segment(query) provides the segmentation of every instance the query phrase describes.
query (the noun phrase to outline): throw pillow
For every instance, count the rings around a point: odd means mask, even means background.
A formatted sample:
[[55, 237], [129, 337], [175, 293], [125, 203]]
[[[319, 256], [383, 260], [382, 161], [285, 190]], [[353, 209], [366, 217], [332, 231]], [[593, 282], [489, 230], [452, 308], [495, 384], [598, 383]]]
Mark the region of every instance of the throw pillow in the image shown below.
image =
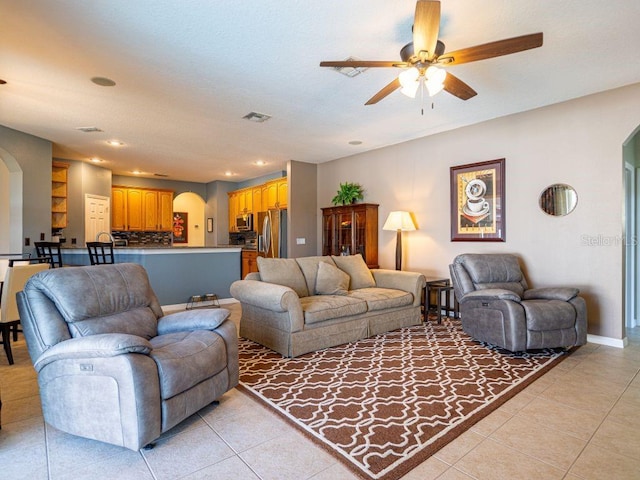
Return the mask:
[[261, 280], [264, 282], [276, 284], [289, 287], [295, 291], [299, 297], [305, 297], [309, 295], [305, 279], [295, 259], [257, 257], [257, 262]]
[[338, 268], [330, 264], [321, 261], [318, 265], [318, 270], [316, 282], [315, 294], [324, 295], [347, 295], [349, 286], [350, 276]]
[[338, 268], [347, 273], [351, 278], [350, 289], [355, 290], [363, 288], [375, 287], [376, 286], [374, 278], [371, 272], [367, 266], [361, 254], [355, 254], [357, 255], [341, 256], [332, 256], [333, 259]]

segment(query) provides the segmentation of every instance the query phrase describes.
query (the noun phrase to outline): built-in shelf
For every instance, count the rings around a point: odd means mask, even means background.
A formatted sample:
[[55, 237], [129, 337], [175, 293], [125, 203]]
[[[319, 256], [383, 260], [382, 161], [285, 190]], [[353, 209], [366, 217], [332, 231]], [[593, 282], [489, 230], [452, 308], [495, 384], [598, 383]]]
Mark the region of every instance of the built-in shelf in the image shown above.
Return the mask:
[[67, 227], [67, 189], [68, 171], [69, 165], [64, 163], [56, 162], [52, 162], [52, 201], [51, 205], [52, 219], [52, 230], [62, 229]]

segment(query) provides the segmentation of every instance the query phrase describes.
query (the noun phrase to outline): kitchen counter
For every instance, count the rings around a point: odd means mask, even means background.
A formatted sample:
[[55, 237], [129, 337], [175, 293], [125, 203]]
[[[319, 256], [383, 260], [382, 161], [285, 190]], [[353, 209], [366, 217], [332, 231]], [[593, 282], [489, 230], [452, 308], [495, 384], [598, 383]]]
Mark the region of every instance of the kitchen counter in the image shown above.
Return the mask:
[[[191, 296], [214, 293], [221, 299], [232, 298], [229, 291], [231, 283], [240, 279], [242, 246], [235, 245], [212, 247], [171, 247], [149, 246], [114, 247], [114, 258], [116, 263], [137, 263], [146, 268], [152, 286], [162, 306], [188, 303]], [[61, 248], [64, 266], [81, 266], [90, 264], [87, 247], [71, 246]]]

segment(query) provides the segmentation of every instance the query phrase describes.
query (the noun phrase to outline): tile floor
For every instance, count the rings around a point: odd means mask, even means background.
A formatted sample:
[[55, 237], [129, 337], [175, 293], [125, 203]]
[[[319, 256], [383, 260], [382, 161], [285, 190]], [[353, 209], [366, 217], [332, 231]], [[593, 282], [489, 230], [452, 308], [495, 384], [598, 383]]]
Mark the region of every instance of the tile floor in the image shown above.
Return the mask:
[[[153, 450], [136, 452], [69, 435], [45, 425], [42, 418], [35, 374], [21, 338], [14, 347], [16, 364], [8, 367], [5, 356], [0, 351], [0, 383], [3, 403], [0, 436], [0, 479], [59, 480], [133, 479], [302, 480], [344, 480], [357, 478], [332, 457], [278, 417], [241, 392], [234, 390], [224, 395], [218, 406], [209, 406], [162, 436]], [[540, 379], [405, 476], [402, 480], [523, 479], [604, 479], [609, 480], [640, 479], [640, 327], [629, 334], [630, 347], [619, 349], [591, 344], [585, 345]], [[234, 321], [238, 322], [239, 310], [236, 305], [224, 305], [232, 309]]]

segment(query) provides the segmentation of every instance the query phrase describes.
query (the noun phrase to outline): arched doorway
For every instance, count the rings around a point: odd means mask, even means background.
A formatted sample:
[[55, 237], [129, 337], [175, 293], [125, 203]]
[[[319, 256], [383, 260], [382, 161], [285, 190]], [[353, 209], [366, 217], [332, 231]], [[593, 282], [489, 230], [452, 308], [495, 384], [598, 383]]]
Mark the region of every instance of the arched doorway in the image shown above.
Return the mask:
[[638, 229], [640, 225], [640, 125], [623, 145], [624, 197], [625, 201], [624, 208], [624, 248], [623, 252], [625, 273], [624, 275], [625, 287], [624, 295], [625, 299], [625, 320], [624, 324], [625, 330], [640, 326], [640, 268], [638, 264], [640, 257], [640, 245], [638, 245]]
[[206, 203], [204, 199], [197, 194], [192, 192], [184, 192], [175, 197], [173, 204], [173, 211], [187, 213], [187, 242], [180, 245], [184, 246], [205, 246], [205, 207]]
[[23, 221], [22, 222], [23, 202], [23, 172], [15, 158], [5, 150], [0, 147], [0, 253], [7, 253], [14, 254], [22, 252]]

